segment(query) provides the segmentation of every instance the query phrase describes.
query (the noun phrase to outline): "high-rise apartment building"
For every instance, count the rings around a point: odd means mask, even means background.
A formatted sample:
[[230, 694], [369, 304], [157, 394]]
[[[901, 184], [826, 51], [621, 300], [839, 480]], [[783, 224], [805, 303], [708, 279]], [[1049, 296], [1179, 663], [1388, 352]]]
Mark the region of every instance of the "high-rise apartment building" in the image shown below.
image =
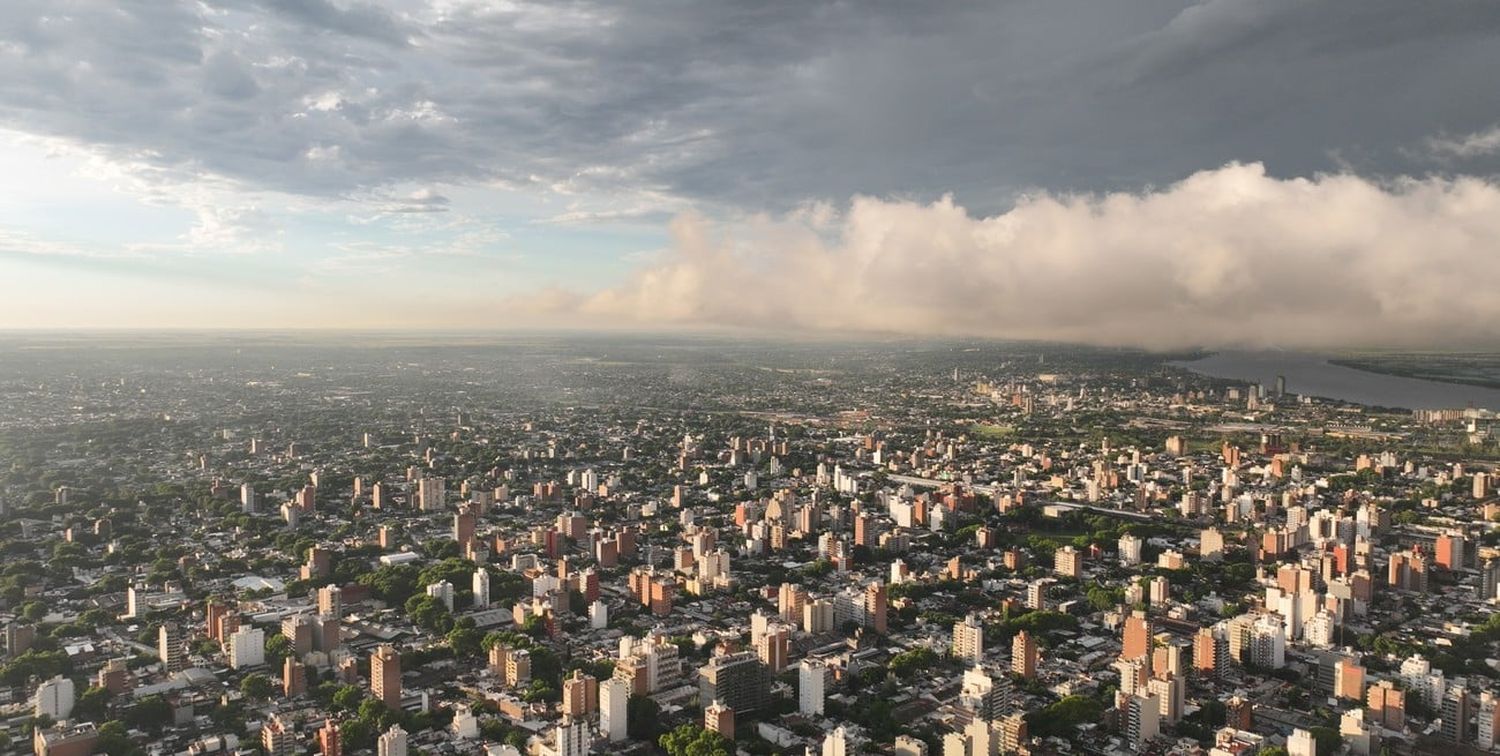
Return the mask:
[[1013, 637], [1011, 655], [1011, 672], [1027, 680], [1035, 679], [1039, 657], [1038, 643], [1027, 631], [1022, 630]]
[[976, 615], [971, 613], [964, 619], [955, 623], [952, 629], [952, 655], [968, 666], [976, 665], [982, 662], [984, 649], [983, 632], [983, 626]]
[[401, 663], [400, 655], [392, 645], [382, 643], [371, 656], [370, 667], [370, 683], [372, 696], [381, 701], [392, 710], [400, 711], [402, 698]]
[[173, 674], [183, 671], [187, 666], [186, 642], [181, 628], [174, 622], [169, 621], [160, 626], [158, 632], [158, 654], [167, 671]]

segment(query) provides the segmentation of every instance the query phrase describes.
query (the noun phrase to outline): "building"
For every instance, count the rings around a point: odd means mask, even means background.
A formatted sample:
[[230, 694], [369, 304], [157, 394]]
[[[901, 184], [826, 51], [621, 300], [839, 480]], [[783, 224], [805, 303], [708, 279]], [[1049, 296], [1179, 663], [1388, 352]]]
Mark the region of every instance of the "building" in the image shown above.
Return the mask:
[[314, 620], [309, 614], [297, 614], [283, 618], [281, 627], [282, 633], [290, 642], [294, 656], [303, 657], [312, 652], [314, 648]]
[[370, 683], [372, 696], [385, 703], [388, 708], [397, 711], [401, 710], [402, 691], [400, 654], [390, 644], [381, 644], [371, 657], [370, 668]]
[[1317, 756], [1316, 741], [1313, 735], [1310, 731], [1297, 727], [1287, 739], [1286, 749], [1289, 756]]
[[257, 628], [246, 626], [236, 631], [228, 637], [228, 646], [227, 653], [230, 666], [236, 670], [265, 664], [265, 643], [263, 631]]
[[1466, 546], [1464, 534], [1460, 531], [1448, 531], [1438, 536], [1435, 545], [1434, 563], [1450, 571], [1463, 569], [1466, 563]]
[[381, 734], [377, 740], [377, 756], [407, 756], [407, 734], [398, 724], [391, 726], [388, 730]]
[[1370, 715], [1370, 721], [1387, 729], [1400, 732], [1405, 727], [1405, 690], [1396, 687], [1391, 681], [1383, 680], [1367, 688], [1366, 705]]
[[426, 595], [436, 598], [451, 614], [454, 610], [455, 606], [454, 590], [452, 584], [445, 580], [430, 584], [425, 589]]
[[441, 478], [434, 478], [424, 477], [418, 480], [418, 487], [417, 498], [418, 508], [422, 511], [436, 511], [442, 509], [445, 499], [445, 480]]
[[473, 712], [472, 707], [466, 704], [460, 704], [455, 707], [454, 717], [450, 725], [450, 730], [454, 738], [458, 740], [471, 740], [479, 737], [479, 726], [478, 719]]
[[799, 712], [805, 715], [822, 715], [825, 710], [825, 692], [827, 672], [827, 665], [814, 659], [803, 659], [798, 668], [798, 688]]
[[1140, 752], [1148, 742], [1160, 734], [1160, 703], [1155, 695], [1149, 693], [1132, 695], [1128, 700], [1126, 715], [1126, 732], [1131, 748]]
[[[35, 628], [31, 625], [15, 622], [6, 623], [5, 629], [6, 651], [8, 656], [13, 658], [20, 655], [32, 647], [35, 637]], [[131, 596], [134, 590], [132, 586]]]
[[882, 636], [887, 633], [887, 619], [888, 599], [887, 588], [883, 583], [876, 581], [866, 586], [865, 595], [865, 615], [867, 621], [863, 624]]
[[34, 714], [39, 717], [46, 716], [56, 721], [69, 719], [75, 704], [75, 686], [72, 680], [59, 675], [39, 684], [34, 699]]
[[289, 698], [305, 694], [307, 689], [306, 678], [306, 666], [289, 655], [283, 662], [283, 676], [282, 685], [284, 695]]
[[1202, 559], [1217, 559], [1222, 557], [1225, 546], [1224, 535], [1216, 528], [1211, 527], [1201, 531], [1199, 539], [1199, 554]]
[[1475, 739], [1475, 746], [1482, 750], [1493, 750], [1500, 741], [1500, 704], [1500, 698], [1490, 691], [1486, 691], [1481, 694], [1477, 710], [1477, 731]]
[[295, 730], [278, 715], [274, 715], [263, 724], [261, 730], [261, 744], [266, 756], [293, 756], [297, 751], [297, 740]]
[[843, 726], [836, 728], [825, 737], [822, 744], [821, 752], [822, 756], [846, 756], [852, 751], [849, 735]]
[[112, 658], [98, 671], [96, 683], [98, 687], [105, 689], [112, 695], [122, 695], [130, 691], [133, 687], [133, 679], [125, 658]]
[[1028, 583], [1026, 605], [1030, 609], [1041, 611], [1047, 609], [1046, 601], [1047, 591], [1056, 581], [1050, 578], [1041, 578]]
[[1015, 635], [1012, 642], [1011, 659], [1011, 672], [1027, 680], [1035, 679], [1039, 657], [1038, 643], [1027, 631], [1023, 630]]
[[321, 756], [342, 756], [342, 746], [340, 729], [332, 718], [326, 720], [324, 726], [317, 732], [317, 740]]
[[1137, 610], [1124, 620], [1124, 625], [1121, 658], [1128, 659], [1149, 658], [1153, 635], [1153, 629], [1151, 621], [1143, 611]]
[[1399, 675], [1407, 690], [1418, 696], [1421, 701], [1433, 709], [1441, 709], [1447, 689], [1447, 682], [1441, 670], [1433, 670], [1429, 661], [1418, 654], [1403, 660], [1399, 670]]
[[1442, 723], [1441, 730], [1443, 739], [1456, 744], [1464, 744], [1470, 740], [1468, 724], [1473, 712], [1472, 701], [1468, 690], [1460, 685], [1454, 685], [1446, 693], [1442, 701], [1441, 714]]
[[893, 746], [893, 756], [928, 756], [929, 750], [925, 742], [910, 736], [903, 735], [897, 737]]
[[984, 650], [983, 635], [983, 626], [976, 615], [971, 613], [965, 619], [955, 623], [952, 630], [952, 655], [967, 665], [976, 665], [982, 663]]
[[587, 756], [592, 742], [586, 723], [581, 720], [564, 717], [561, 723], [552, 729], [550, 742], [540, 749], [539, 756]]
[[562, 682], [562, 711], [564, 715], [582, 719], [594, 713], [598, 708], [599, 687], [597, 679], [577, 669]]
[[764, 707], [769, 700], [771, 675], [767, 667], [750, 651], [717, 655], [698, 670], [700, 701], [718, 701], [740, 713], [754, 712]]
[[997, 721], [1000, 734], [1000, 752], [1006, 754], [1018, 753], [1022, 751], [1029, 739], [1028, 731], [1025, 717], [1023, 712], [1015, 712]]
[[473, 605], [476, 609], [490, 606], [490, 585], [491, 581], [490, 574], [487, 568], [481, 566], [474, 572], [472, 580]]
[[970, 721], [962, 731], [946, 733], [943, 742], [943, 756], [998, 756], [1002, 735], [999, 728], [993, 721], [977, 718]]
[[1186, 701], [1186, 686], [1183, 678], [1171, 676], [1165, 678], [1154, 677], [1147, 681], [1146, 690], [1158, 700], [1160, 721], [1175, 725], [1182, 718]]
[[601, 682], [599, 690], [600, 732], [609, 742], [616, 743], [626, 740], [628, 736], [627, 725], [628, 701], [630, 694], [630, 685], [620, 678], [612, 678]]
[[1077, 579], [1082, 575], [1082, 553], [1069, 544], [1056, 550], [1054, 557], [1054, 571], [1058, 576]]
[[1211, 628], [1201, 628], [1194, 637], [1193, 650], [1193, 667], [1201, 676], [1212, 677], [1221, 675], [1227, 670], [1230, 658], [1228, 639], [1226, 634], [1221, 629]]
[[755, 648], [758, 658], [766, 665], [773, 675], [781, 672], [786, 668], [790, 649], [791, 627], [780, 623], [770, 624], [755, 640]]
[[976, 718], [991, 720], [999, 718], [1009, 712], [1013, 705], [1012, 690], [1008, 680], [1003, 677], [992, 676], [983, 668], [977, 666], [965, 671], [962, 679], [959, 696], [959, 702], [962, 707], [972, 712]]
[[1143, 541], [1138, 537], [1131, 534], [1125, 534], [1118, 539], [1117, 545], [1120, 565], [1131, 566], [1140, 564]]
[[1263, 668], [1278, 669], [1285, 666], [1285, 632], [1283, 624], [1273, 615], [1263, 615], [1250, 626], [1250, 658], [1253, 663]]
[[166, 622], [159, 627], [158, 634], [158, 654], [164, 666], [170, 675], [187, 669], [187, 659], [185, 639], [180, 627], [174, 622]]
[[70, 724], [59, 723], [49, 728], [36, 727], [33, 734], [33, 747], [35, 756], [90, 756], [96, 752], [98, 733], [94, 724], [89, 722]]
[[1365, 669], [1355, 660], [1344, 658], [1334, 663], [1334, 681], [1333, 694], [1337, 698], [1360, 702], [1366, 700], [1365, 689]]
[[503, 675], [506, 684], [515, 687], [520, 687], [529, 683], [531, 678], [531, 666], [530, 651], [523, 649], [513, 649], [497, 646], [503, 655], [502, 661]]
[[704, 728], [714, 732], [729, 740], [733, 740], [735, 736], [735, 713], [733, 709], [718, 701], [714, 701], [704, 708]]

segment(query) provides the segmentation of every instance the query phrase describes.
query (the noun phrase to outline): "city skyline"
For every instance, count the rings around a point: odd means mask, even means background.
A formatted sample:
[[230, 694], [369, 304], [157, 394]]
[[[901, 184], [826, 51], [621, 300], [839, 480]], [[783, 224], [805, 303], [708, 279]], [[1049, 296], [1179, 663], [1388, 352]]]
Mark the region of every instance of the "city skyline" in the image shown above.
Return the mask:
[[1032, 339], [1148, 347], [1494, 346], [1500, 339], [1500, 298], [1470, 284], [1500, 237], [1500, 106], [1477, 96], [1500, 57], [1491, 44], [1500, 9], [1456, 1], [1426, 13], [1403, 3], [1077, 2], [860, 7], [838, 4], [412, 3], [17, 4], [0, 31], [0, 328], [697, 328]]

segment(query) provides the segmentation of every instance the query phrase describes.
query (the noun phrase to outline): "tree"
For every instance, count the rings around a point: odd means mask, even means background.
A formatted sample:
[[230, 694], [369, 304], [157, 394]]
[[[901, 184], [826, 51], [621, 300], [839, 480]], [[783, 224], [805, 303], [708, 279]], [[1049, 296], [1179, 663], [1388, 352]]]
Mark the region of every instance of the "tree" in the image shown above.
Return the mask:
[[364, 693], [362, 689], [353, 685], [343, 685], [337, 689], [332, 698], [333, 705], [345, 711], [353, 712], [361, 705], [364, 698]]
[[96, 752], [113, 756], [137, 756], [146, 752], [132, 743], [128, 736], [126, 726], [119, 721], [112, 721], [106, 722], [98, 728], [99, 738], [95, 746]]
[[451, 615], [443, 604], [436, 598], [429, 595], [423, 594], [413, 596], [406, 601], [405, 608], [408, 615], [416, 626], [432, 632], [447, 632], [453, 626], [453, 620]]
[[357, 582], [370, 588], [373, 594], [388, 605], [395, 606], [404, 604], [417, 590], [420, 571], [413, 565], [386, 565], [359, 577]]
[[1329, 727], [1318, 726], [1309, 728], [1309, 732], [1313, 735], [1318, 756], [1331, 756], [1338, 752], [1342, 744], [1342, 738], [1337, 730]]
[[455, 656], [478, 656], [481, 651], [482, 637], [478, 630], [472, 628], [456, 627], [447, 634], [447, 643], [453, 650]]
[[269, 677], [260, 673], [253, 673], [248, 675], [241, 681], [240, 692], [248, 698], [257, 701], [265, 700], [271, 696], [275, 686]]
[[74, 718], [97, 722], [101, 721], [108, 715], [108, 704], [112, 694], [105, 688], [95, 686], [87, 689], [78, 697], [72, 713]]
[[891, 659], [889, 666], [891, 672], [901, 678], [907, 678], [919, 671], [929, 669], [938, 661], [937, 654], [929, 648], [919, 647], [898, 654]]
[[1103, 705], [1097, 700], [1086, 696], [1072, 695], [1064, 698], [1042, 709], [1031, 712], [1026, 718], [1031, 734], [1040, 737], [1069, 735], [1080, 723], [1097, 721], [1103, 713]]
[[728, 742], [719, 734], [696, 724], [685, 724], [659, 737], [658, 744], [672, 756], [729, 756]]
[[371, 723], [360, 719], [355, 719], [342, 722], [339, 727], [343, 748], [348, 752], [353, 752], [357, 750], [368, 750], [375, 744], [376, 736], [376, 731]]
[[170, 704], [160, 695], [151, 695], [143, 698], [125, 712], [123, 721], [130, 727], [149, 731], [154, 734], [159, 732], [173, 721], [173, 710]]
[[286, 658], [292, 656], [295, 650], [292, 641], [285, 635], [278, 633], [269, 637], [266, 642], [265, 653], [268, 663], [275, 667], [280, 666]]
[[649, 741], [655, 738], [659, 727], [660, 717], [660, 707], [655, 701], [647, 697], [638, 695], [631, 695], [627, 703], [627, 733], [632, 739], [636, 739]]

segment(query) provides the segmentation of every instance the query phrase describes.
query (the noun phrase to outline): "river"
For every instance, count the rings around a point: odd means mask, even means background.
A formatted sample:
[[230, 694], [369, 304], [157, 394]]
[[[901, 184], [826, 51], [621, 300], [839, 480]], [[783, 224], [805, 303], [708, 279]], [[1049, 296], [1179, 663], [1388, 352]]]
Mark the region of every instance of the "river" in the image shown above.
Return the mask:
[[1500, 411], [1500, 389], [1455, 384], [1374, 373], [1328, 363], [1327, 355], [1287, 352], [1243, 352], [1225, 351], [1202, 359], [1171, 364], [1208, 376], [1263, 384], [1271, 392], [1278, 375], [1285, 377], [1287, 392], [1369, 405], [1411, 409], [1454, 409], [1472, 406]]

